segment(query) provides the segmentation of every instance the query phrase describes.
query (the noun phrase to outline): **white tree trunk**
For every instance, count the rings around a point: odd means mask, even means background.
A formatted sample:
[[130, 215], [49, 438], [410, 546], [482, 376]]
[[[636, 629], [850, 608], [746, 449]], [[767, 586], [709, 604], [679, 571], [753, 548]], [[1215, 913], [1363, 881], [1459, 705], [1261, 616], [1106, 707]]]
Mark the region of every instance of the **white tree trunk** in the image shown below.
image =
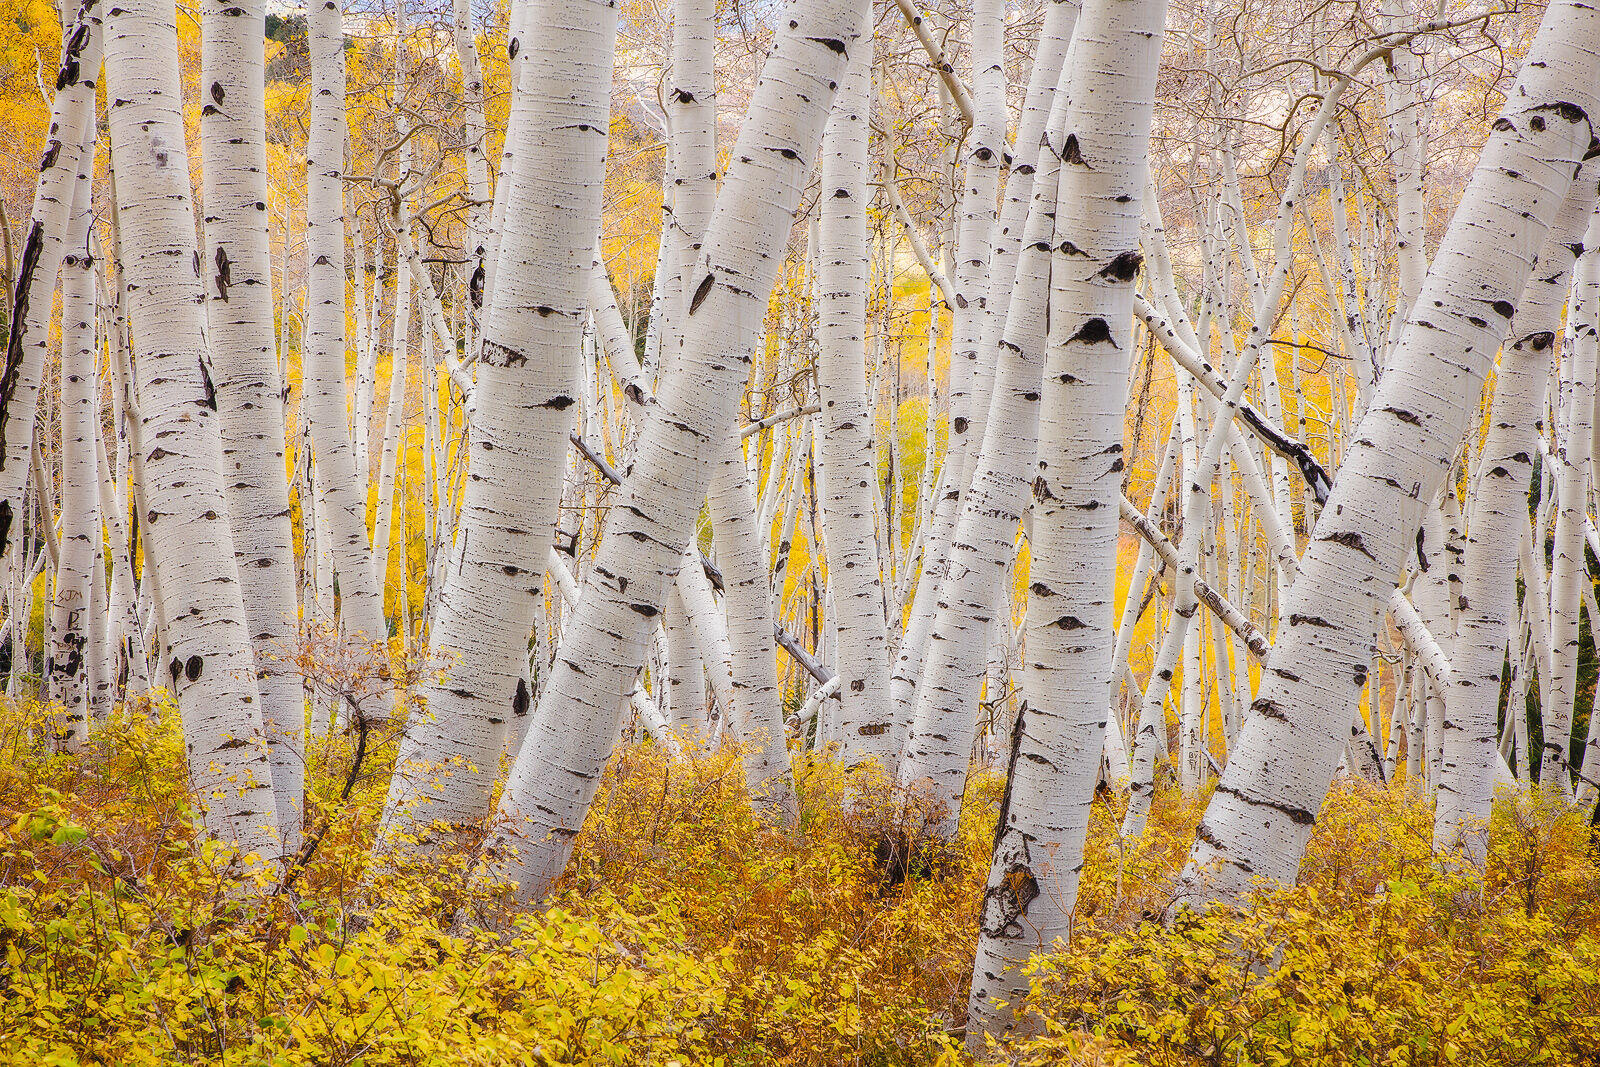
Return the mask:
[[95, 133], [95, 103], [104, 38], [98, 2], [87, 2], [65, 33], [49, 134], [41, 161], [34, 201], [17, 267], [3, 370], [0, 374], [0, 571], [0, 590], [8, 589], [15, 549], [26, 533], [21, 520], [33, 443], [38, 396], [51, 343], [50, 325], [59, 266], [70, 245], [67, 234], [77, 188], [92, 180]]
[[[484, 111], [484, 88], [471, 0], [453, 0], [454, 37], [462, 81], [462, 101], [465, 114], [462, 131], [468, 197], [472, 202], [468, 210], [468, 232], [467, 245], [472, 267], [468, 280], [468, 294], [474, 308], [480, 306], [484, 291], [488, 228], [490, 221], [491, 193], [486, 155], [489, 131]], [[475, 351], [469, 337], [467, 351]]]
[[826, 561], [840, 639], [840, 700], [836, 728], [848, 766], [874, 759], [892, 776], [900, 752], [888, 694], [890, 668], [882, 568], [876, 537], [873, 486], [878, 476], [873, 417], [869, 403], [865, 342], [868, 272], [867, 219], [869, 200], [867, 149], [872, 58], [871, 35], [861, 36], [837, 93], [823, 139], [817, 274], [817, 388], [821, 404], [817, 438], [826, 472], [821, 501]]
[[[98, 392], [95, 370], [95, 281], [93, 261], [81, 251], [64, 256], [61, 266], [61, 442], [62, 518], [45, 669], [46, 693], [63, 708], [55, 730], [55, 741], [67, 751], [81, 751], [90, 729], [88, 653], [90, 644], [92, 576], [96, 545], [100, 543], [94, 435], [98, 433]], [[78, 210], [87, 214], [90, 203], [87, 184], [81, 185]]]
[[717, 602], [697, 548], [691, 547], [677, 576], [677, 587], [682, 597], [686, 614], [693, 629], [711, 704], [701, 722], [704, 738], [710, 744], [720, 737], [727, 718], [732, 714], [733, 700], [732, 654], [723, 611]]
[[1027, 488], [1037, 454], [1037, 430], [1055, 207], [1060, 159], [1043, 139], [1049, 121], [1058, 130], [1065, 121], [1065, 96], [1056, 90], [1079, 7], [1073, 0], [1057, 0], [1047, 11], [1017, 144], [1023, 160], [1007, 182], [1006, 204], [992, 252], [991, 311], [1004, 323], [997, 337], [988, 337], [996, 364], [990, 404], [970, 486], [966, 486], [951, 546], [949, 570], [940, 587], [916, 691], [915, 714], [899, 777], [903, 786], [918, 783], [945, 806], [944, 832], [955, 831], [972, 743], [983, 664], [982, 641], [987, 621], [1010, 613], [1010, 596], [1004, 577], [1015, 550], [1017, 525], [1027, 502]]
[[[687, 738], [703, 728], [706, 716], [706, 696], [704, 664], [699, 652], [697, 638], [678, 583], [675, 579], [664, 607], [666, 685], [668, 722], [682, 736]], [[685, 565], [699, 565], [686, 557]]]
[[1550, 584], [1550, 643], [1553, 667], [1549, 680], [1540, 783], [1552, 796], [1569, 797], [1572, 789], [1570, 753], [1577, 687], [1581, 600], [1579, 584], [1589, 582], [1583, 532], [1590, 496], [1589, 480], [1595, 412], [1597, 353], [1596, 329], [1600, 319], [1600, 235], [1600, 218], [1591, 217], [1582, 240], [1584, 250], [1572, 272], [1573, 288], [1568, 320], [1564, 418], [1560, 418], [1555, 454], [1556, 516]]
[[1031, 955], [1069, 936], [1092, 795], [1106, 731], [1114, 639], [1114, 582], [1122, 461], [1123, 420], [1133, 339], [1132, 302], [1139, 262], [1138, 225], [1166, 6], [1162, 0], [1089, 0], [1078, 19], [1065, 94], [1068, 99], [1065, 127], [1051, 134], [1061, 159], [1051, 286], [1051, 314], [1040, 421], [1023, 688], [1027, 701], [1013, 732], [1008, 783], [984, 897], [969, 1008], [968, 1047], [981, 1048], [982, 1035], [1011, 1029], [1029, 981], [1020, 971]]
[[[1578, 180], [1548, 234], [1518, 308], [1497, 372], [1488, 433], [1480, 456], [1468, 529], [1467, 554], [1436, 804], [1434, 839], [1436, 849], [1460, 846], [1478, 865], [1484, 862], [1498, 760], [1496, 723], [1507, 640], [1517, 619], [1517, 565], [1527, 517], [1527, 501], [1537, 430], [1550, 365], [1555, 355], [1574, 264], [1573, 245], [1587, 225], [1596, 194], [1593, 167]], [[1509, 692], [1508, 720], [1525, 714], [1525, 703], [1514, 684]], [[1520, 641], [1511, 650], [1513, 662], [1521, 657]]]
[[337, 586], [341, 627], [348, 639], [369, 642], [385, 641], [389, 635], [366, 522], [366, 471], [351, 443], [346, 377], [346, 264], [342, 177], [346, 136], [344, 34], [339, 0], [312, 4], [308, 17], [311, 75], [310, 125], [307, 149], [307, 257], [309, 262], [302, 375], [301, 415], [309, 426], [317, 473], [319, 528], [326, 528]]
[[781, 25], [741, 131], [699, 261], [682, 346], [664, 375], [656, 412], [641, 431], [634, 461], [606, 521], [605, 533], [576, 611], [567, 623], [556, 667], [501, 799], [500, 871], [517, 884], [520, 897], [540, 896], [564, 866], [618, 732], [621, 701], [644, 657], [645, 644], [683, 546], [689, 539], [721, 450], [732, 427], [801, 189], [815, 156], [834, 90], [863, 26], [855, 0], [819, 0], [789, 8], [789, 21]]
[[[380, 584], [388, 590], [395, 517], [395, 487], [407, 432], [404, 417], [409, 356], [412, 292], [410, 264], [403, 258], [397, 256], [394, 316], [388, 386], [389, 392], [381, 444], [373, 540], [374, 564]], [[402, 562], [404, 556], [404, 515], [401, 519]], [[402, 587], [404, 583], [404, 567], [402, 563]]]
[[949, 373], [950, 426], [947, 453], [957, 458], [960, 475], [946, 489], [961, 494], [968, 484], [988, 412], [988, 392], [993, 372], [993, 353], [980, 350], [988, 324], [990, 288], [990, 253], [995, 233], [1000, 176], [1006, 150], [1005, 72], [1004, 68], [1005, 6], [1003, 0], [973, 0], [971, 42], [974, 93], [972, 123], [967, 135], [954, 278], [956, 296]]
[[148, 645], [140, 624], [130, 550], [123, 520], [124, 512], [118, 505], [117, 494], [111, 480], [111, 468], [102, 438], [97, 434], [94, 440], [97, 457], [98, 505], [107, 529], [111, 556], [111, 579], [106, 616], [103, 620], [106, 644], [111, 651], [111, 677], [115, 679], [115, 688], [124, 698], [142, 695], [151, 688], [148, 666]]
[[[518, 161], [509, 188], [474, 391], [474, 412], [468, 435], [469, 467], [456, 534], [459, 554], [438, 597], [430, 648], [445, 661], [442, 679], [426, 688], [427, 712], [408, 723], [385, 816], [391, 825], [421, 827], [438, 820], [456, 827], [481, 817], [487, 808], [509, 719], [532, 701], [523, 676], [536, 612], [542, 603], [543, 563], [555, 523], [578, 389], [575, 372], [588, 300], [588, 280], [600, 218], [617, 16], [616, 0], [528, 0], [532, 37], [522, 48], [523, 70], [509, 122]], [[606, 714], [614, 719], [626, 692], [617, 692]]]
[[670, 207], [662, 237], [669, 256], [664, 310], [670, 332], [661, 339], [670, 345], [680, 336], [689, 295], [687, 289], [715, 203], [717, 162], [716, 139], [716, 0], [674, 0], [673, 9], [671, 83], [667, 104], [671, 162]]
[[715, 533], [718, 562], [724, 577], [724, 604], [733, 663], [731, 724], [740, 743], [747, 786], [758, 809], [783, 825], [793, 822], [798, 813], [785, 736], [773, 630], [773, 599], [765, 540], [771, 524], [759, 529], [754, 486], [742, 452], [738, 433], [730, 438], [722, 463], [710, 487], [710, 510]]
[[220, 427], [205, 330], [204, 296], [189, 187], [189, 164], [182, 123], [175, 12], [170, 0], [132, 0], [108, 13], [105, 58], [113, 164], [116, 168], [120, 266], [126, 282], [129, 320], [136, 352], [136, 385], [146, 550], [155, 563], [170, 655], [166, 676], [182, 715], [190, 777], [206, 830], [248, 855], [276, 856], [281, 848], [252, 651], [225, 497]]
[[206, 100], [200, 115], [205, 215], [205, 258], [202, 269], [229, 512], [245, 612], [255, 655], [262, 720], [267, 733], [277, 813], [285, 854], [298, 850], [303, 799], [305, 702], [300, 678], [278, 665], [290, 659], [299, 611], [295, 595], [293, 538], [285, 457], [286, 431], [283, 392], [276, 353], [268, 199], [264, 89], [264, 4], [259, 0], [205, 0], [202, 10], [201, 82]]
[[1421, 517], [1419, 501], [1431, 501], [1444, 480], [1478, 400], [1484, 372], [1502, 340], [1533, 263], [1592, 136], [1588, 115], [1599, 105], [1591, 77], [1600, 43], [1600, 13], [1578, 3], [1553, 3], [1440, 248], [1417, 303], [1348, 450], [1338, 483], [1324, 508], [1284, 611], [1288, 624], [1279, 634], [1261, 688], [1199, 829], [1182, 888], [1184, 898], [1201, 901], [1244, 894], [1256, 878], [1292, 881], [1366, 679], [1378, 608], [1388, 596]]

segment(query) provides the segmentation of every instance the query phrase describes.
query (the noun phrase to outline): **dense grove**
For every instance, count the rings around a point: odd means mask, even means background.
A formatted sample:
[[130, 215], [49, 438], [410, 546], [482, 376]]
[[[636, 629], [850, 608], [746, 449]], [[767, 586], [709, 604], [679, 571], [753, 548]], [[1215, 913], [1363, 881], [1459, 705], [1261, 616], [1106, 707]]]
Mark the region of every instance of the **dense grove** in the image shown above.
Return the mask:
[[[1003, 783], [988, 775], [969, 788], [958, 839], [942, 845], [920, 830], [937, 812], [883, 801], [890, 792], [819, 757], [797, 765], [802, 815], [793, 831], [774, 831], [751, 815], [737, 753], [728, 746], [671, 760], [648, 741], [619, 749], [559, 889], [539, 907], [509, 906], [502, 888], [472, 879], [473, 844], [419, 857], [371, 858], [367, 850], [383, 800], [392, 743], [376, 735], [356, 766], [354, 737], [338, 735], [311, 753], [307, 824], [316, 843], [300, 872], [244, 874], [225, 849], [195, 833], [175, 709], [159, 700], [119, 713], [81, 754], [50, 754], [39, 744], [42, 708], [8, 703], [0, 712], [0, 1060], [20, 1064], [727, 1064], [959, 1064], [979, 898]], [[1095, 802], [1071, 951], [1036, 959], [1031, 1010], [1047, 1021], [1041, 1036], [990, 1050], [1011, 1064], [1269, 1065], [1600, 1064], [1600, 856], [1593, 827], [1508, 794], [1499, 800], [1486, 875], [1432, 850], [1432, 813], [1414, 789], [1341, 780], [1320, 817], [1297, 887], [1260, 893], [1240, 909], [1169, 915], [1171, 892], [1205, 801], [1162, 783], [1143, 839], [1118, 843], [1123, 800], [1105, 792]]]

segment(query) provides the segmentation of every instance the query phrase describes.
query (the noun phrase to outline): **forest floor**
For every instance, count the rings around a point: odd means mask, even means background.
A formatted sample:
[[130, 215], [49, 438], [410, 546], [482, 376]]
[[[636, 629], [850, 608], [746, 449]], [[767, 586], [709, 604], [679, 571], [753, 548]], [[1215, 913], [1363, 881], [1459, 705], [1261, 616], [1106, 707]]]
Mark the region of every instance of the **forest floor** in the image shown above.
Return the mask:
[[[81, 756], [43, 754], [36, 706], [0, 708], [0, 1062], [38, 1064], [727, 1064], [960, 1064], [966, 992], [1000, 782], [988, 776], [969, 792], [959, 841], [938, 846], [919, 832], [925, 812], [892, 805], [880, 783], [849, 781], [826, 761], [799, 767], [804, 816], [795, 832], [777, 832], [750, 816], [736, 754], [722, 749], [674, 763], [644, 744], [619, 751], [557, 895], [537, 908], [510, 907], [499, 889], [472, 880], [473, 843], [459, 841], [417, 860], [371, 865], [367, 851], [387, 780], [381, 755], [351, 777], [349, 740], [337, 737], [314, 752], [307, 826], [324, 833], [303, 874], [287, 890], [246, 874], [192, 831], [175, 714], [158, 709], [112, 719]], [[1297, 888], [1262, 893], [1244, 910], [1160, 921], [1204, 801], [1161, 792], [1145, 839], [1125, 846], [1116, 836], [1120, 799], [1096, 797], [1071, 951], [1038, 960], [1030, 1011], [1037, 1037], [990, 1049], [992, 1057], [1015, 1064], [1553, 1064], [1600, 1065], [1600, 863], [1593, 831], [1575, 818], [1505, 797], [1496, 813], [1487, 875], [1432, 854], [1429, 806], [1411, 789], [1339, 783], [1320, 817]]]

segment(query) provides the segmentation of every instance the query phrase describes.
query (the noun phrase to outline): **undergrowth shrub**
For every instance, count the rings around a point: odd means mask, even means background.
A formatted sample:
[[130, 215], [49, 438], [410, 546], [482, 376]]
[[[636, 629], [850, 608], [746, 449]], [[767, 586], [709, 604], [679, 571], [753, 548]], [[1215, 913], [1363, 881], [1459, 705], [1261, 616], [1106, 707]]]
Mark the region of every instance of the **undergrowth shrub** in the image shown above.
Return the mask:
[[1048, 1064], [1074, 1057], [1150, 1065], [1267, 1065], [1600, 1064], [1600, 874], [1589, 829], [1578, 815], [1504, 797], [1494, 813], [1488, 871], [1481, 878], [1457, 857], [1432, 853], [1432, 812], [1417, 792], [1340, 782], [1327, 800], [1295, 888], [1260, 889], [1243, 909], [1179, 913], [1167, 923], [1144, 919], [1131, 926], [1085, 923], [1070, 952], [1036, 959], [1030, 1010], [1047, 1033], [1013, 1051], [1019, 1064]]
[[[939, 813], [921, 799], [897, 797], [881, 777], [845, 774], [826, 758], [796, 760], [801, 825], [784, 833], [750, 813], [736, 750], [694, 750], [677, 762], [650, 745], [627, 745], [613, 758], [568, 872], [542, 907], [510, 906], [504, 889], [475, 879], [476, 843], [453, 839], [421, 857], [369, 860], [392, 752], [381, 745], [355, 766], [352, 739], [338, 734], [311, 745], [306, 825], [326, 830], [305, 869], [288, 886], [244, 869], [193, 829], [175, 710], [161, 699], [117, 713], [78, 757], [39, 749], [41, 708], [0, 706], [0, 1062], [38, 1064], [420, 1065], [424, 1064], [939, 1065], [969, 1063], [960, 1051], [977, 911], [1002, 781], [980, 774], [968, 790], [958, 840], [941, 844], [925, 830]], [[1014, 1064], [1595, 1064], [1600, 1032], [1600, 883], [1589, 829], [1572, 816], [1508, 799], [1497, 811], [1487, 877], [1432, 854], [1429, 807], [1412, 791], [1339, 785], [1322, 814], [1297, 888], [1262, 892], [1247, 909], [1162, 920], [1205, 800], [1160, 792], [1144, 840], [1119, 841], [1120, 800], [1096, 798], [1072, 950], [1039, 958], [1030, 1016], [1042, 1034], [990, 1049]]]

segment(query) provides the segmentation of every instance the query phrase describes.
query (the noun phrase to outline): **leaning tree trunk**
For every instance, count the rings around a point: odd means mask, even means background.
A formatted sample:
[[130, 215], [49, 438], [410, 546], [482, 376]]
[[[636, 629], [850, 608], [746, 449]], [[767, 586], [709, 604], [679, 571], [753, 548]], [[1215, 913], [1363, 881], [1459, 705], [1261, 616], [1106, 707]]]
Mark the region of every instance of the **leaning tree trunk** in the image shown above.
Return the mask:
[[997, 369], [971, 485], [966, 486], [949, 552], [949, 570], [939, 587], [935, 614], [916, 689], [915, 713], [900, 769], [900, 784], [929, 790], [944, 810], [942, 832], [949, 837], [956, 831], [975, 730], [985, 658], [984, 639], [990, 621], [1011, 608], [1007, 574], [1037, 452], [1038, 416], [1060, 158], [1044, 138], [1049, 118], [1057, 131], [1065, 122], [1065, 95], [1056, 90], [1079, 8], [1075, 0], [1053, 0], [1044, 25], [1017, 140], [1020, 162], [1007, 182], [1006, 202], [991, 256], [991, 313], [1004, 318], [999, 333], [984, 339]]
[[1134, 282], [1139, 266], [1139, 217], [1166, 9], [1165, 0], [1089, 0], [1078, 20], [1064, 93], [1068, 96], [1065, 127], [1051, 134], [1061, 159], [1051, 286], [1050, 323], [1040, 421], [1023, 687], [1028, 699], [1013, 732], [1008, 781], [984, 897], [969, 1008], [969, 1047], [980, 1048], [984, 1034], [1010, 1029], [1029, 981], [1021, 970], [1031, 955], [1069, 937], [1090, 805], [1106, 729], [1111, 661], [1124, 414], [1131, 352]]
[[1437, 495], [1477, 406], [1484, 374], [1501, 344], [1543, 241], [1593, 137], [1590, 115], [1600, 103], [1592, 74], [1600, 52], [1600, 12], [1582, 3], [1553, 2], [1448, 230], [1367, 412], [1354, 432], [1337, 482], [1311, 537], [1297, 581], [1286, 597], [1284, 626], [1268, 660], [1260, 693], [1250, 709], [1226, 769], [1203, 818], [1180, 889], [1182, 900], [1202, 902], [1245, 895], [1257, 879], [1292, 880], [1331, 779], [1368, 674], [1374, 630], [1420, 522], [1422, 507]]
[[[439, 679], [426, 689], [427, 709], [406, 726], [385, 816], [391, 826], [416, 830], [436, 821], [459, 827], [486, 814], [509, 719], [526, 711], [531, 697], [523, 674], [536, 613], [542, 604], [544, 560], [553, 534], [579, 383], [575, 377], [604, 178], [617, 12], [616, 0], [529, 0], [531, 34], [510, 122], [517, 162], [510, 183], [474, 390], [475, 408], [468, 433], [469, 469], [456, 533], [457, 555], [438, 597], [430, 650], [445, 661]], [[611, 717], [627, 693], [612, 699]]]
[[175, 8], [170, 0], [124, 0], [107, 14], [105, 60], [113, 166], [116, 172], [120, 268], [125, 280], [135, 363], [142, 474], [144, 548], [155, 564], [170, 661], [167, 680], [178, 700], [192, 785], [206, 830], [248, 855], [276, 856], [281, 848], [250, 639], [227, 508], [214, 376], [206, 341], [204, 304], [181, 106]]
[[[1516, 618], [1516, 579], [1539, 416], [1572, 275], [1574, 242], [1582, 238], [1596, 198], [1594, 167], [1575, 184], [1539, 253], [1535, 275], [1526, 286], [1510, 331], [1515, 342], [1505, 349], [1497, 371], [1488, 432], [1481, 454], [1469, 522], [1464, 569], [1436, 803], [1434, 839], [1437, 850], [1460, 846], [1480, 867], [1486, 861], [1488, 825], [1499, 758], [1497, 719], [1510, 622]], [[1520, 714], [1523, 706], [1514, 687], [1507, 715]]]
[[867, 381], [866, 350], [868, 263], [867, 217], [869, 194], [867, 152], [872, 58], [871, 35], [864, 34], [854, 49], [823, 136], [817, 269], [817, 388], [821, 404], [819, 443], [826, 473], [822, 501], [825, 555], [839, 636], [839, 699], [835, 727], [844, 760], [851, 765], [874, 759], [892, 776], [900, 746], [888, 696], [890, 666], [882, 564], [876, 538], [873, 486], [878, 476]]
[[945, 297], [951, 304], [952, 323], [948, 381], [949, 423], [941, 492], [927, 520], [909, 624], [896, 653], [889, 686], [894, 721], [901, 734], [909, 734], [922, 672], [922, 657], [930, 641], [961, 498], [971, 480], [987, 414], [987, 399], [994, 371], [994, 351], [982, 341], [992, 334], [989, 294], [998, 275], [989, 262], [996, 229], [996, 201], [1005, 148], [1004, 4], [994, 0], [978, 0], [972, 10], [972, 61], [977, 103], [967, 102], [971, 127], [966, 139], [959, 218], [954, 227], [954, 267]]
[[1584, 532], [1589, 506], [1589, 488], [1596, 395], [1597, 355], [1596, 328], [1600, 321], [1600, 250], [1593, 242], [1600, 238], [1600, 219], [1592, 217], [1581, 240], [1582, 253], [1573, 272], [1572, 296], [1567, 317], [1567, 333], [1571, 343], [1566, 356], [1566, 412], [1551, 459], [1555, 475], [1557, 517], [1554, 530], [1550, 590], [1550, 641], [1552, 664], [1548, 686], [1540, 785], [1554, 798], [1571, 797], [1572, 786], [1570, 755], [1577, 690], [1580, 637], [1581, 583], [1589, 583]]
[[202, 15], [201, 83], [208, 100], [201, 110], [201, 145], [204, 185], [206, 254], [202, 268], [229, 511], [247, 623], [255, 654], [262, 720], [267, 733], [277, 814], [285, 853], [298, 850], [303, 799], [305, 701], [300, 677], [279, 665], [289, 660], [298, 615], [294, 575], [293, 535], [285, 460], [286, 432], [283, 393], [276, 353], [269, 226], [264, 89], [264, 4], [259, 0], [205, 0]]
[[790, 6], [749, 107], [696, 269], [682, 346], [670, 359], [654, 413], [641, 431], [634, 462], [607, 517], [598, 555], [586, 578], [579, 605], [566, 624], [553, 674], [499, 804], [505, 827], [497, 839], [500, 872], [517, 884], [519, 897], [541, 896], [563, 867], [620, 729], [620, 709], [644, 656], [645, 643], [700, 511], [718, 457], [731, 431], [803, 184], [815, 156], [836, 85], [864, 28], [857, 0], [810, 0]]
[[0, 374], [0, 531], [0, 590], [9, 590], [14, 549], [21, 541], [23, 509], [33, 444], [38, 396], [51, 344], [50, 327], [58, 270], [68, 247], [67, 232], [77, 187], [92, 181], [95, 137], [95, 103], [104, 37], [98, 0], [86, 0], [64, 37], [49, 134], [41, 161], [33, 206], [17, 268], [3, 370]]

